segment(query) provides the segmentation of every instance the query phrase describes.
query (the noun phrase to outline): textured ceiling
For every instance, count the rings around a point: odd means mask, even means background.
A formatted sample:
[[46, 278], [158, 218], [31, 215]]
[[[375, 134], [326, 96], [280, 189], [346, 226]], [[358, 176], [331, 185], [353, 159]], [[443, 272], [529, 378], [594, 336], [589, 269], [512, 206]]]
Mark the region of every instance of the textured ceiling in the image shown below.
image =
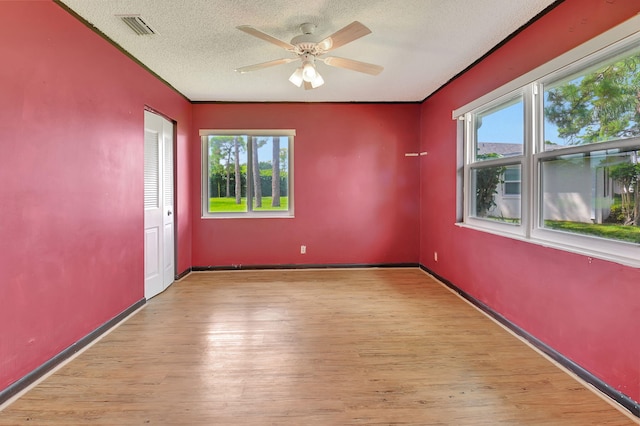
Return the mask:
[[[210, 0], [59, 0], [91, 24], [192, 101], [304, 101], [311, 102], [334, 101], [421, 101], [555, 1], [552, 0]], [[316, 25], [317, 42], [355, 20], [359, 21], [371, 29], [373, 33], [334, 50], [331, 55], [382, 65], [385, 70], [377, 76], [331, 67], [319, 62], [317, 66], [326, 83], [317, 89], [305, 90], [290, 83], [287, 79], [299, 64], [295, 62], [243, 74], [234, 71], [238, 67], [294, 56], [282, 48], [239, 31], [237, 25], [250, 25], [288, 43], [299, 32], [300, 23], [310, 22]], [[139, 14], [157, 34], [139, 37], [115, 15]]]

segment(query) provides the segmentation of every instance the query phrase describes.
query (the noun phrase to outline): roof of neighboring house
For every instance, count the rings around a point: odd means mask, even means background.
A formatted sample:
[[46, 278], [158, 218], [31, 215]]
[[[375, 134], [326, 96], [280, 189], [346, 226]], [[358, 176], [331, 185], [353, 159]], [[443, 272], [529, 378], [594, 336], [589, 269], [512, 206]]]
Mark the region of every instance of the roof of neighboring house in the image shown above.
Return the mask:
[[482, 142], [478, 142], [478, 150], [477, 154], [480, 155], [493, 153], [498, 154], [503, 157], [507, 157], [511, 156], [522, 155], [523, 151], [523, 145], [516, 143], [504, 143]]

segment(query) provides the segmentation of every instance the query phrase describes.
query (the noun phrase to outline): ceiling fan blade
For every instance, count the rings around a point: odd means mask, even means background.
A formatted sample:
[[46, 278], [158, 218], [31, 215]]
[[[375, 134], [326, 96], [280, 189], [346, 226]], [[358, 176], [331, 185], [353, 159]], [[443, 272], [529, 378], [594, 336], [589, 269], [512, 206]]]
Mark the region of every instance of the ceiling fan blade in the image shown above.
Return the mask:
[[312, 84], [309, 82], [305, 81], [302, 83], [304, 83], [303, 85], [305, 90], [309, 90], [313, 89]]
[[237, 26], [236, 28], [246, 33], [276, 45], [283, 48], [287, 50], [291, 50], [291, 51], [295, 49], [293, 45], [284, 41], [278, 39], [255, 28], [247, 25]]
[[378, 75], [384, 68], [381, 66], [349, 59], [337, 57], [329, 57], [325, 58], [317, 58], [322, 60], [327, 65], [346, 69], [369, 74], [372, 75]]
[[245, 73], [258, 70], [269, 67], [292, 62], [298, 60], [298, 58], [282, 58], [284, 59], [279, 59], [262, 63], [241, 67], [236, 69], [235, 71], [241, 73]]
[[355, 21], [348, 25], [318, 43], [319, 47], [326, 52], [335, 49], [364, 36], [371, 33], [371, 30], [361, 23], [357, 21]]

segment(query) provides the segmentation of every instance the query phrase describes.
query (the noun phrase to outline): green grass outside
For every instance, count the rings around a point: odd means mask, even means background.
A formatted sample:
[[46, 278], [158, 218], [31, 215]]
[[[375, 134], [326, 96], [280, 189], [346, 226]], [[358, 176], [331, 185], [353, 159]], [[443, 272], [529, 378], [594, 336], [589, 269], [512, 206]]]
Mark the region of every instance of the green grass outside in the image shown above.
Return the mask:
[[610, 239], [640, 244], [640, 227], [636, 226], [629, 226], [614, 224], [592, 224], [579, 222], [557, 221], [545, 220], [545, 226], [551, 229], [559, 230], [576, 233], [595, 236]]
[[[241, 198], [241, 204], [236, 204], [235, 197], [229, 198], [224, 197], [222, 198], [215, 197], [209, 199], [209, 212], [214, 213], [239, 212], [243, 212], [247, 211], [247, 202], [246, 198]], [[280, 197], [280, 207], [271, 207], [272, 197], [262, 197], [262, 208], [253, 208], [254, 211], [284, 211], [288, 210], [288, 197]]]
[[521, 218], [511, 218], [499, 216], [488, 216], [485, 218], [501, 222], [513, 224], [518, 224], [518, 226], [521, 222]]

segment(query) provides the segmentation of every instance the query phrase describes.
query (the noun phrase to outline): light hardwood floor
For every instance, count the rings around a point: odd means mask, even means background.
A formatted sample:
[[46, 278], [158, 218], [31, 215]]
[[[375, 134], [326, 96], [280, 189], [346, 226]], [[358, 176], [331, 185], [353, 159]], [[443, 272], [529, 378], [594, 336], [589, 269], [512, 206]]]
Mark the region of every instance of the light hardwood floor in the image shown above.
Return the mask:
[[0, 425], [65, 425], [86, 424], [109, 425], [149, 424], [162, 425], [595, 425], [628, 425], [634, 422], [418, 269], [336, 270], [247, 271], [194, 273], [147, 303], [146, 307], [68, 364], [0, 413]]

